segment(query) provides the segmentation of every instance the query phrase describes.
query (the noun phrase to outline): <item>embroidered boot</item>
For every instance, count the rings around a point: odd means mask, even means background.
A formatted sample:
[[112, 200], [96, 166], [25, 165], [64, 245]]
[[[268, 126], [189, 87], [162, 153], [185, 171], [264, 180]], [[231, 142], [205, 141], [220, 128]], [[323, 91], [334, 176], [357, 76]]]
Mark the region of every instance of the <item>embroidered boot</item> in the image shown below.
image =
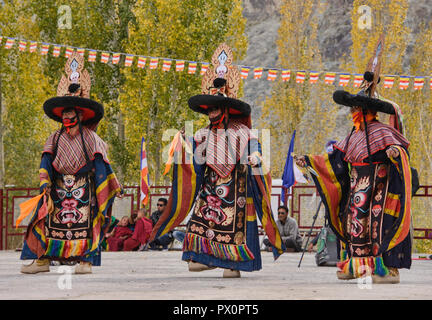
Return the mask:
[[397, 268], [388, 267], [389, 271], [389, 274], [385, 276], [372, 275], [372, 283], [377, 284], [395, 284], [400, 283], [400, 279], [399, 272]]
[[240, 278], [241, 276], [240, 271], [238, 270], [229, 269], [225, 269], [223, 273], [223, 278]]
[[92, 265], [90, 262], [80, 261], [78, 265], [75, 268], [75, 274], [91, 274], [92, 272]]
[[351, 274], [349, 272], [348, 274], [340, 271], [337, 271], [337, 278], [340, 280], [351, 280], [356, 278]]
[[23, 265], [21, 268], [21, 273], [28, 274], [34, 274], [42, 272], [49, 272], [50, 261], [47, 259], [35, 259], [31, 264], [27, 265]]
[[189, 271], [192, 272], [198, 272], [202, 271], [215, 269], [217, 267], [213, 267], [202, 264], [197, 262], [191, 261], [188, 264]]

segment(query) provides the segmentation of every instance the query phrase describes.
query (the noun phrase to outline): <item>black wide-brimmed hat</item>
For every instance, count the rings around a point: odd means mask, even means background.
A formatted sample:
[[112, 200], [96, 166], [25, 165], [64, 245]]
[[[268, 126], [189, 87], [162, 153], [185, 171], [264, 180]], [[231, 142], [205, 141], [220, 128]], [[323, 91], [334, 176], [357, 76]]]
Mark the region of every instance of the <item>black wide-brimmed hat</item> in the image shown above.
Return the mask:
[[188, 101], [189, 106], [193, 111], [208, 115], [208, 109], [211, 107], [227, 107], [228, 109], [229, 115], [235, 118], [238, 117], [245, 117], [250, 116], [251, 112], [251, 108], [249, 104], [239, 100], [221, 95], [214, 95], [202, 94], [191, 97]]
[[386, 101], [379, 99], [370, 97], [365, 94], [364, 91], [361, 91], [357, 94], [351, 94], [343, 90], [338, 90], [333, 93], [333, 100], [338, 104], [350, 107], [359, 107], [367, 109], [378, 112], [389, 114], [395, 114], [395, 110], [393, 105]]
[[61, 96], [57, 97], [51, 98], [44, 102], [43, 107], [44, 111], [48, 117], [58, 122], [62, 123], [62, 112], [66, 109], [73, 108], [82, 113], [83, 117], [81, 121], [82, 125], [89, 125], [98, 123], [102, 119], [104, 115], [104, 109], [102, 105], [96, 101], [78, 96]]

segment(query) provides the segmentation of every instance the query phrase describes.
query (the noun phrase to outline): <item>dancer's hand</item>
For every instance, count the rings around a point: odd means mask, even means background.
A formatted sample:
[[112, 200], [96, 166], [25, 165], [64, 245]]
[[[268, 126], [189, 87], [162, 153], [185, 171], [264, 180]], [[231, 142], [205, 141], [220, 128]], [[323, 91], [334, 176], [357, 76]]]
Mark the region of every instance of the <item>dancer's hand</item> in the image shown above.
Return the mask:
[[390, 158], [397, 158], [399, 156], [399, 152], [395, 147], [391, 146], [386, 150], [387, 157], [388, 156]]
[[258, 166], [259, 162], [258, 158], [255, 156], [248, 156], [249, 166], [250, 164], [253, 168], [254, 167]]
[[304, 156], [294, 156], [294, 159], [296, 163], [296, 165], [303, 168], [307, 166], [307, 164]]

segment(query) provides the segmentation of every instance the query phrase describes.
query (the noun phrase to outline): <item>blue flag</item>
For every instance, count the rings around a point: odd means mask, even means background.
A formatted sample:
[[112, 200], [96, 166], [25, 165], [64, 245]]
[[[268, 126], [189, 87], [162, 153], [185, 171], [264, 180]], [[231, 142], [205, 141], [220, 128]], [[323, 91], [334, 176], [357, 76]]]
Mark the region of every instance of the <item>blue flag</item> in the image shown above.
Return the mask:
[[294, 145], [295, 135], [296, 131], [294, 130], [290, 144], [284, 169], [284, 171], [282, 177], [282, 185], [283, 187], [281, 193], [281, 197], [282, 203], [285, 203], [285, 189], [287, 189], [291, 187], [295, 183], [294, 164], [294, 160], [292, 154], [294, 150]]

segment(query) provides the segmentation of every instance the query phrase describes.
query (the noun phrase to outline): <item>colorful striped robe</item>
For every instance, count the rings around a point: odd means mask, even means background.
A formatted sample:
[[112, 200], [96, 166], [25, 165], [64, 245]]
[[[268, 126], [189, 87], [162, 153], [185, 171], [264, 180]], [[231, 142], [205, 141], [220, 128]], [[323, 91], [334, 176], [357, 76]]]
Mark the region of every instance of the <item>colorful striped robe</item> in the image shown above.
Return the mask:
[[[206, 188], [205, 181], [211, 174], [218, 179], [226, 179], [231, 182], [230, 176], [234, 177], [240, 169], [240, 161], [237, 157], [237, 162], [227, 174], [225, 166], [217, 165], [216, 170], [204, 163], [198, 165], [197, 157], [192, 156], [199, 146], [196, 139], [183, 143], [176, 153], [176, 162], [173, 167], [173, 173], [172, 188], [166, 209], [153, 230], [151, 239], [157, 238], [167, 233], [183, 222], [193, 208], [192, 216], [188, 224], [188, 228], [183, 245], [183, 260], [187, 261], [191, 260], [212, 266], [245, 271], [252, 271], [261, 269], [261, 260], [257, 220], [256, 215], [260, 220], [265, 232], [274, 246], [273, 253], [275, 260], [285, 249], [271, 211], [270, 195], [271, 187], [270, 173], [264, 174], [261, 166], [252, 168], [248, 165], [244, 165], [246, 169], [245, 176], [246, 180], [245, 185], [246, 189], [245, 198], [240, 205], [246, 211], [244, 220], [239, 219], [237, 210], [234, 218], [241, 223], [245, 222], [245, 232], [233, 243], [223, 236], [215, 237], [212, 228], [208, 228], [208, 224], [199, 224], [200, 219], [196, 215], [198, 210], [208, 205], [203, 194]], [[250, 139], [241, 152], [243, 159], [251, 154], [260, 155], [260, 147], [257, 139]], [[222, 194], [219, 198], [214, 196], [216, 202], [223, 202], [227, 196]], [[224, 177], [219, 176], [217, 172], [222, 173]], [[214, 157], [207, 157], [206, 159], [214, 159]], [[236, 150], [236, 146], [233, 146], [232, 150]], [[236, 197], [233, 201], [239, 200]]]
[[[106, 160], [106, 150], [99, 152], [95, 152], [91, 153], [91, 162], [85, 166], [81, 166], [84, 161], [82, 153], [75, 165], [75, 172], [61, 172], [60, 174], [68, 174], [72, 173], [76, 175], [85, 174], [90, 170], [94, 172], [92, 184], [94, 185], [94, 193], [92, 196], [95, 200], [91, 212], [90, 224], [91, 233], [86, 239], [80, 240], [61, 240], [49, 239], [47, 236], [47, 225], [52, 205], [52, 201], [51, 197], [45, 196], [40, 200], [38, 205], [31, 217], [25, 236], [23, 250], [21, 256], [21, 260], [42, 258], [47, 257], [51, 259], [70, 260], [78, 260], [91, 262], [95, 267], [101, 264], [101, 246], [104, 236], [104, 231], [109, 225], [111, 213], [111, 208], [117, 192], [121, 190], [120, 185], [110, 165]], [[39, 173], [40, 179], [40, 189], [41, 193], [49, 186], [53, 188], [56, 173], [59, 174], [53, 166], [52, 149], [46, 147], [42, 156]], [[67, 152], [62, 151], [56, 159], [57, 165], [73, 169], [67, 161], [62, 161], [62, 157], [67, 157]], [[59, 146], [59, 150], [67, 150], [68, 147], [63, 144]], [[94, 137], [100, 140], [96, 133], [89, 133]], [[51, 137], [47, 140], [47, 145], [52, 141]], [[99, 148], [105, 144], [98, 142]], [[95, 150], [98, 148], [92, 148], [89, 150]]]

